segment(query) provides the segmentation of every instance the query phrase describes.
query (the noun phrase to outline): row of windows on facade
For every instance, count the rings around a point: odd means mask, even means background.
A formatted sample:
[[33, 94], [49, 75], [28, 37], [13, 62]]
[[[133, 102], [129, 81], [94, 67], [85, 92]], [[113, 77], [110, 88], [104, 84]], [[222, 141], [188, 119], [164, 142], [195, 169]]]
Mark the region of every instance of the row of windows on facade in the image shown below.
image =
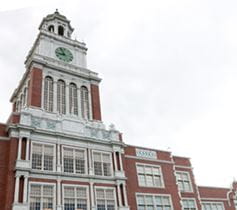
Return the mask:
[[[139, 194], [141, 195], [137, 195], [137, 204], [138, 210], [171, 210], [173, 209], [171, 201], [170, 196], [163, 196], [152, 194], [154, 195], [148, 194], [150, 195], [143, 194]], [[224, 210], [224, 208], [223, 203], [219, 202], [205, 202], [203, 203], [202, 204], [202, 210]], [[185, 210], [196, 210], [198, 209], [194, 198], [183, 198], [182, 201], [182, 209]]]
[[[62, 158], [63, 172], [67, 173], [82, 174], [88, 174], [87, 168], [88, 164], [86, 150], [82, 149], [78, 149], [63, 147], [62, 154]], [[42, 170], [49, 171], [53, 171], [55, 168], [54, 157], [55, 155], [54, 146], [50, 145], [45, 145], [36, 143], [32, 143], [32, 169]], [[110, 153], [105, 153], [97, 151], [92, 152], [94, 175], [105, 176], [112, 176], [112, 158]]]
[[[50, 185], [44, 184], [44, 185], [33, 183], [35, 184], [30, 184], [30, 195], [29, 200], [30, 206], [30, 210], [51, 210], [55, 209], [55, 185]], [[63, 204], [64, 210], [74, 210], [78, 209], [83, 210], [88, 210], [89, 208], [88, 187], [78, 186], [71, 186], [63, 185]], [[98, 210], [116, 210], [115, 189], [113, 188], [97, 188], [96, 186], [95, 193], [96, 206]]]
[[[77, 116], [79, 114], [78, 99], [78, 93], [76, 84], [72, 83], [70, 83], [69, 88], [69, 96], [66, 95], [66, 86], [64, 81], [62, 80], [58, 80], [57, 83], [57, 90], [55, 91], [54, 88], [53, 83], [54, 83], [52, 78], [48, 76], [47, 76], [44, 81], [44, 109], [49, 112], [53, 112], [54, 102], [54, 91], [57, 95], [57, 112], [61, 114], [66, 114], [66, 97], [69, 97], [69, 113]], [[82, 86], [80, 89], [80, 104], [81, 114], [82, 118], [87, 119], [91, 118], [90, 117], [89, 98], [89, 92], [87, 88], [88, 87]], [[27, 105], [28, 95], [28, 89], [26, 86], [16, 103], [16, 112], [19, 112], [23, 107]]]
[[[47, 76], [44, 81], [44, 108], [46, 111], [53, 112], [54, 103], [54, 95], [56, 91], [57, 97], [57, 112], [61, 114], [66, 114], [66, 97], [69, 97], [69, 113], [74, 115], [78, 115], [79, 114], [78, 109], [79, 109], [78, 104], [78, 89], [76, 84], [72, 83], [69, 84], [69, 95], [66, 95], [66, 86], [65, 82], [61, 79], [57, 81], [57, 89], [55, 92], [54, 87], [54, 82], [52, 78], [48, 76]], [[90, 117], [89, 98], [89, 92], [87, 88], [88, 87], [82, 86], [80, 88], [80, 104], [81, 114], [82, 118], [87, 119], [91, 118]]]
[[[62, 158], [63, 172], [67, 173], [82, 174], [88, 174], [87, 169], [88, 164], [86, 159], [87, 155], [86, 150], [78, 148], [76, 149], [63, 146], [62, 154]], [[53, 145], [48, 145], [33, 143], [32, 146], [32, 169], [54, 171], [54, 154], [55, 154]], [[164, 188], [164, 183], [162, 175], [161, 167], [156, 165], [149, 165], [137, 163], [136, 167], [138, 179], [139, 186], [148, 187], [157, 187]], [[97, 151], [93, 151], [92, 154], [94, 174], [102, 176], [112, 176], [112, 158], [110, 153], [105, 153]], [[188, 172], [181, 171], [177, 171], [176, 175], [178, 186], [180, 191], [192, 192], [192, 186]]]
[[[164, 183], [162, 175], [161, 167], [156, 165], [149, 165], [137, 163], [136, 167], [137, 171], [138, 180], [139, 186], [148, 187], [159, 187], [163, 188], [164, 187]], [[176, 171], [176, 178], [178, 185], [180, 191], [185, 192], [192, 192], [192, 186], [188, 172], [180, 171]]]
[[[30, 191], [29, 195], [30, 210], [44, 210], [42, 209], [53, 210], [55, 207], [55, 185], [50, 185], [44, 184], [44, 185], [33, 183], [35, 184], [30, 184]], [[78, 209], [83, 210], [89, 210], [89, 204], [88, 187], [82, 186], [75, 186], [63, 185], [63, 210], [74, 210]], [[173, 210], [172, 200], [170, 195], [152, 194], [147, 194], [140, 193], [136, 194], [137, 208], [139, 210]], [[114, 188], [95, 188], [95, 195], [96, 209], [101, 210], [115, 210], [117, 205], [116, 204], [116, 197]], [[182, 210], [197, 210], [197, 206], [194, 198], [182, 198]], [[202, 205], [202, 210], [224, 210], [223, 203], [219, 202], [203, 202]]]

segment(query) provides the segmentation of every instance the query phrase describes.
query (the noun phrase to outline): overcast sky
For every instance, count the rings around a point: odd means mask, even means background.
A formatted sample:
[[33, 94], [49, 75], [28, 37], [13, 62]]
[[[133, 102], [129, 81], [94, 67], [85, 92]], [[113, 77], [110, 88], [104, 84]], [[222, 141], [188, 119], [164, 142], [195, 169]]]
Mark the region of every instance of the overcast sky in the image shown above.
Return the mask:
[[237, 173], [237, 44], [237, 0], [222, 1], [218, 0], [167, 0], [163, 1], [151, 0], [111, 0], [41, 1], [37, 4], [32, 1], [14, 1], [8, 0], [0, 4], [0, 67], [1, 71], [0, 84], [0, 121], [5, 123], [11, 111], [10, 97], [20, 80], [25, 70], [24, 65], [24, 60], [38, 33], [38, 27], [43, 17], [54, 12], [56, 8], [71, 21], [72, 25], [75, 29], [73, 37], [86, 42], [89, 49], [87, 58], [89, 69], [96, 71], [103, 80], [100, 89], [103, 121], [107, 125], [113, 123], [123, 134], [125, 143], [170, 151], [177, 155], [190, 157], [193, 165], [197, 184], [229, 187]]

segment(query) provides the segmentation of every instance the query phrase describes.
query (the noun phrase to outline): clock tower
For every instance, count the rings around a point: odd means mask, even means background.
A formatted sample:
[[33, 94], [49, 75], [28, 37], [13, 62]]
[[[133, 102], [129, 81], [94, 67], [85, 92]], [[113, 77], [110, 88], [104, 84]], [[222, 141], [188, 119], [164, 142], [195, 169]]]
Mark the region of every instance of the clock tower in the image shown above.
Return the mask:
[[8, 180], [15, 180], [9, 184], [6, 201], [6, 209], [10, 209], [13, 205], [13, 210], [74, 209], [97, 209], [106, 205], [106, 209], [117, 209], [124, 210], [128, 209], [125, 179], [122, 159], [125, 145], [122, 140], [120, 132], [112, 125], [108, 128], [103, 124], [101, 117], [99, 90], [99, 84], [101, 80], [96, 73], [87, 68], [86, 59], [87, 49], [85, 43], [72, 39], [73, 29], [68, 19], [56, 10], [53, 14], [47, 15], [42, 21], [39, 27], [39, 33], [25, 60], [26, 70], [18, 86], [12, 95], [13, 111], [8, 122], [8, 131], [12, 144], [10, 154], [12, 159], [17, 161], [10, 166], [13, 173], [8, 174]]

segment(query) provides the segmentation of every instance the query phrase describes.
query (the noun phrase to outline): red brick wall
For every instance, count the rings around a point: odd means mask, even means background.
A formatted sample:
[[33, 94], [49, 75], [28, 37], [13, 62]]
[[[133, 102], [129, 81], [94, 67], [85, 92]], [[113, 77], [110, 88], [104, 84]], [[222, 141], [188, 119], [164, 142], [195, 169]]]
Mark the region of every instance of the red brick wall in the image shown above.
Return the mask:
[[92, 110], [93, 118], [94, 120], [98, 120], [101, 121], [101, 113], [100, 102], [99, 87], [97, 85], [91, 84], [91, 92], [92, 106]]
[[38, 68], [33, 68], [30, 73], [30, 81], [28, 97], [28, 103], [30, 106], [41, 107], [41, 102], [42, 84], [42, 70]]
[[191, 163], [189, 158], [174, 156], [173, 155], [173, 159], [175, 163], [175, 165], [187, 166], [191, 166]]
[[0, 199], [0, 207], [4, 207], [5, 205], [6, 194], [7, 182], [6, 183], [7, 177], [7, 173], [6, 173], [8, 170], [8, 159], [9, 149], [10, 141], [0, 141]]
[[[176, 183], [176, 179], [174, 175], [173, 163], [166, 163], [158, 162], [150, 160], [129, 158], [130, 157], [125, 157], [124, 164], [125, 174], [127, 177], [127, 186], [128, 202], [128, 206], [129, 204], [131, 210], [136, 210], [137, 208], [136, 198], [135, 193], [138, 192], [142, 193], [163, 194], [170, 194], [172, 199], [173, 207], [176, 210], [181, 210], [180, 199], [178, 192], [178, 189]], [[144, 163], [149, 164], [156, 165], [160, 166], [162, 171], [164, 184], [165, 188], [157, 188], [141, 187], [138, 185], [138, 181], [136, 169], [136, 163]], [[168, 152], [157, 151], [157, 156], [159, 160], [159, 156], [160, 157], [167, 161], [168, 160], [170, 160], [170, 156]], [[135, 153], [135, 148], [131, 146], [130, 146], [126, 148], [125, 149], [125, 154], [134, 155]]]
[[18, 139], [14, 138], [11, 138], [9, 144], [9, 150], [7, 163], [8, 167], [6, 172], [7, 176], [6, 182], [7, 184], [7, 188], [5, 192], [6, 196], [6, 201], [5, 210], [11, 210], [12, 208], [12, 204], [14, 200], [15, 179], [15, 162], [17, 157]]
[[230, 189], [226, 188], [222, 188], [208, 187], [198, 187], [201, 199], [202, 198], [226, 198], [227, 194]]
[[4, 124], [0, 123], [0, 136], [7, 137], [8, 135], [6, 131], [6, 124]]

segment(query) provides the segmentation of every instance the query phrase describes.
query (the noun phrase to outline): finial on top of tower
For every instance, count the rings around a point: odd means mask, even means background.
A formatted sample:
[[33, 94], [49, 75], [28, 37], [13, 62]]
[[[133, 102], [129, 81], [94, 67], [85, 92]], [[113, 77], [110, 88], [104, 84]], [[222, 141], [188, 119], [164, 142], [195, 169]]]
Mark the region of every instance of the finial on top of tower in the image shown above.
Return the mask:
[[59, 12], [57, 8], [56, 9], [55, 13], [58, 14], [59, 14]]

